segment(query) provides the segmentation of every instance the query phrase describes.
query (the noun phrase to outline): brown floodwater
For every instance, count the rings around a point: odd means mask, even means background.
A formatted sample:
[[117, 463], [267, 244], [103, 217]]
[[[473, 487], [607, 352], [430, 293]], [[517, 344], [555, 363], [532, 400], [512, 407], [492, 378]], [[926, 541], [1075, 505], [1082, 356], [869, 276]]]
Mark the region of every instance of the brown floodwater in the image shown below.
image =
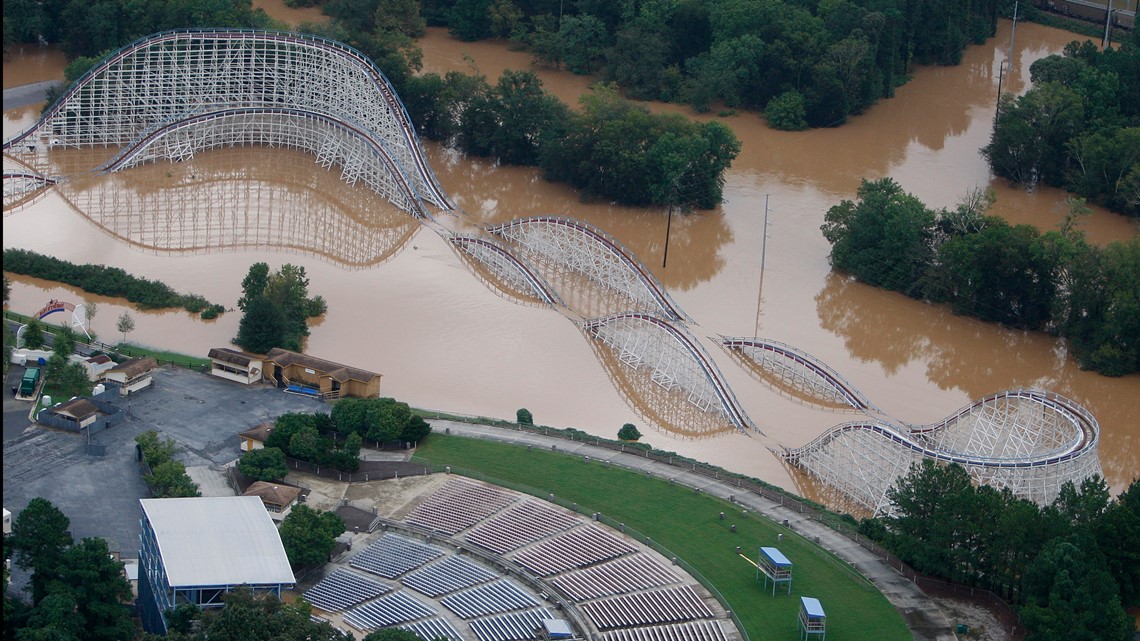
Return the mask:
[[[1002, 21], [997, 37], [967, 51], [959, 67], [921, 68], [896, 94], [839, 128], [795, 133], [770, 131], [756, 114], [697, 115], [675, 105], [650, 105], [702, 119], [718, 118], [734, 129], [744, 148], [726, 176], [725, 203], [715, 210], [673, 218], [664, 268], [665, 211], [584, 202], [566, 185], [547, 183], [533, 168], [501, 167], [427, 143], [429, 161], [469, 225], [551, 214], [578, 217], [615, 236], [637, 254], [695, 322], [690, 326], [764, 435], [731, 433], [695, 438], [700, 422], [609, 362], [570, 320], [549, 308], [518, 304], [488, 288], [435, 232], [403, 222], [384, 202], [321, 168], [304, 153], [286, 150], [221, 150], [200, 154], [188, 163], [135, 168], [117, 176], [74, 181], [4, 216], [4, 247], [25, 247], [72, 261], [111, 264], [234, 307], [248, 265], [260, 260], [305, 265], [312, 293], [324, 296], [331, 310], [313, 328], [306, 349], [318, 356], [382, 372], [384, 393], [421, 407], [505, 418], [526, 406], [541, 424], [573, 427], [611, 438], [625, 421], [643, 426], [644, 441], [815, 496], [821, 495], [781, 463], [768, 448], [799, 445], [855, 415], [794, 400], [761, 382], [715, 345], [716, 336], [760, 336], [794, 345], [832, 366], [890, 416], [912, 423], [932, 422], [986, 394], [1016, 387], [1043, 387], [1082, 402], [1101, 421], [1101, 462], [1113, 491], [1122, 491], [1140, 470], [1140, 376], [1111, 379], [1079, 370], [1061, 340], [990, 325], [832, 274], [820, 229], [826, 209], [853, 195], [861, 180], [890, 176], [932, 207], [952, 207], [970, 188], [993, 187], [998, 197], [993, 213], [1047, 230], [1060, 222], [1065, 193], [1044, 187], [1030, 194], [993, 179], [977, 150], [988, 142], [1001, 66], [1009, 49], [1010, 22]], [[128, 341], [196, 354], [227, 344], [237, 331], [237, 312], [207, 323], [182, 312], [131, 312], [138, 322]], [[421, 42], [425, 71], [476, 70], [493, 82], [504, 69], [531, 69], [530, 56], [499, 43], [462, 43], [433, 28]], [[11, 308], [29, 314], [51, 299], [98, 301], [94, 330], [112, 339], [122, 303], [14, 276]], [[1022, 22], [1002, 91], [1025, 92], [1031, 62], [1061, 50], [1073, 34]], [[1081, 224], [1092, 243], [1105, 244], [1138, 233], [1126, 218], [1096, 208]], [[573, 105], [593, 79], [537, 68], [548, 90]], [[32, 124], [41, 105], [4, 114], [5, 138]], [[649, 419], [689, 426], [688, 436], [662, 430]], [[295, 13], [274, 13], [270, 2], [257, 2], [280, 20], [297, 22]], [[766, 242], [762, 231], [766, 199], [770, 209]]]

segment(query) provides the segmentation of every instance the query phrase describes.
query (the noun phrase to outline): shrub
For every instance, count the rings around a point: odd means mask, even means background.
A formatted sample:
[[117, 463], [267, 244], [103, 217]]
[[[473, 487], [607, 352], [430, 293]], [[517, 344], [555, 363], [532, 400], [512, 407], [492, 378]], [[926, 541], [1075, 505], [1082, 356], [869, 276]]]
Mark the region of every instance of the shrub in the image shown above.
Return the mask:
[[523, 425], [533, 425], [533, 415], [527, 408], [519, 408], [516, 413], [516, 422]]
[[641, 434], [634, 424], [626, 422], [618, 432], [618, 439], [625, 441], [636, 441], [640, 439]]

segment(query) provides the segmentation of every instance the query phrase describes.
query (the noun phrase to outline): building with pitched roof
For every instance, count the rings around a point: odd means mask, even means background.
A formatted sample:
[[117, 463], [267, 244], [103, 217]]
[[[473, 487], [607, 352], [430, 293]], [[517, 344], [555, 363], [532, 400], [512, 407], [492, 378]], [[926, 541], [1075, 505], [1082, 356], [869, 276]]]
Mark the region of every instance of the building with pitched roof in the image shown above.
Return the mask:
[[265, 374], [276, 384], [294, 392], [307, 394], [321, 398], [360, 397], [366, 398], [379, 396], [381, 374], [337, 363], [305, 354], [274, 348], [265, 356]]
[[301, 494], [301, 488], [277, 483], [270, 483], [263, 481], [256, 481], [249, 486], [242, 496], [254, 496], [260, 498], [273, 521], [281, 521], [299, 501]]
[[242, 383], [247, 385], [261, 381], [263, 377], [264, 362], [263, 357], [228, 348], [211, 348], [207, 354], [211, 361], [211, 374], [218, 377]]
[[276, 527], [261, 499], [255, 496], [217, 497], [140, 499], [142, 510], [139, 563], [139, 609], [144, 629], [151, 633], [166, 634], [167, 626], [163, 613], [181, 603], [191, 603], [201, 608], [223, 608], [223, 595], [239, 587], [245, 587], [259, 593], [271, 593], [280, 598], [282, 591], [292, 587], [296, 582]]
[[127, 395], [150, 386], [153, 382], [152, 372], [157, 368], [157, 361], [151, 357], [141, 357], [129, 360], [112, 368], [106, 370], [101, 374], [104, 380], [111, 381], [118, 384], [121, 395]]

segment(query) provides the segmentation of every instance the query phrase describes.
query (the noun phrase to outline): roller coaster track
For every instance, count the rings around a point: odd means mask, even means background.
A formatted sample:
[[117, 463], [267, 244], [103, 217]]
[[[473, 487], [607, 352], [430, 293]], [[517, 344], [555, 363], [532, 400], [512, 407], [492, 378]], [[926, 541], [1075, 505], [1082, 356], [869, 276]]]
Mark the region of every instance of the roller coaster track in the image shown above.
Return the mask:
[[454, 208], [431, 170], [403, 105], [380, 70], [361, 52], [332, 40], [283, 32], [205, 29], [168, 31], [142, 38], [109, 55], [72, 85], [33, 127], [2, 143], [5, 150], [36, 136], [52, 146], [128, 145], [144, 131], [201, 113], [236, 107], [279, 107], [283, 104], [324, 114], [333, 119], [359, 123], [376, 138], [383, 139], [424, 197], [443, 209]]
[[[607, 343], [622, 354], [622, 359], [635, 366], [644, 362], [654, 368], [654, 379], [667, 388], [678, 386], [684, 388], [692, 395], [699, 395], [692, 381], [683, 381], [685, 363], [679, 363], [672, 353], [646, 353], [646, 348], [652, 346], [660, 347], [661, 341], [640, 340], [645, 337], [641, 333], [633, 345], [605, 331], [627, 323], [647, 325], [666, 334], [690, 361], [697, 366], [719, 402], [726, 417], [738, 428], [747, 433], [749, 428], [758, 430], [744, 411], [718, 369], [706, 352], [688, 332], [666, 320], [650, 314], [638, 313], [626, 313], [603, 318], [585, 321], [582, 326], [586, 332]], [[695, 399], [695, 403], [703, 404], [703, 400]]]
[[[429, 215], [414, 187], [383, 141], [378, 139], [368, 130], [345, 121], [303, 109], [248, 107], [222, 110], [200, 114], [159, 126], [136, 140], [96, 170], [109, 173], [161, 158], [181, 161], [193, 156], [195, 152], [211, 148], [240, 146], [254, 142], [275, 146], [284, 146], [313, 151], [321, 164], [327, 167], [337, 163], [343, 168], [346, 181], [352, 185], [361, 175], [372, 189], [421, 220]], [[369, 158], [382, 168], [388, 181], [382, 181], [367, 167]], [[388, 188], [393, 183], [398, 192], [393, 194]]]
[[519, 219], [489, 227], [488, 232], [517, 244], [536, 259], [581, 274], [603, 286], [619, 292], [635, 301], [641, 301], [654, 311], [673, 320], [690, 320], [668, 294], [666, 290], [633, 253], [614, 237], [588, 223], [565, 217], [539, 216]]
[[[910, 463], [924, 458], [964, 466], [979, 483], [1012, 488], [1016, 494], [1043, 504], [1053, 501], [1066, 481], [1078, 482], [1101, 471], [1096, 453], [1100, 430], [1094, 416], [1074, 401], [1043, 390], [1008, 390], [979, 399], [939, 422], [920, 426], [895, 426], [880, 420], [857, 421], [836, 426], [802, 447], [786, 450], [783, 456], [790, 464], [799, 465], [831, 485], [843, 489], [874, 512], [889, 511], [885, 492], [909, 467]], [[955, 434], [946, 434], [959, 426], [965, 430]]]
[[511, 282], [517, 282], [516, 278], [511, 278], [509, 270], [523, 280], [543, 302], [553, 306], [564, 304], [557, 293], [525, 263], [505, 248], [493, 241], [475, 236], [461, 235], [453, 235], [448, 239], [455, 245], [483, 264], [494, 270], [497, 275]]
[[809, 354], [789, 345], [780, 342], [756, 338], [730, 337], [721, 337], [721, 345], [727, 349], [736, 351], [762, 365], [763, 359], [756, 358], [756, 353], [769, 353], [779, 357], [779, 361], [786, 361], [788, 365], [780, 367], [777, 376], [791, 371], [790, 378], [804, 378], [800, 372], [806, 372], [808, 378], [827, 387], [847, 404], [856, 409], [865, 410], [871, 407], [871, 403], [850, 383], [832, 368]]

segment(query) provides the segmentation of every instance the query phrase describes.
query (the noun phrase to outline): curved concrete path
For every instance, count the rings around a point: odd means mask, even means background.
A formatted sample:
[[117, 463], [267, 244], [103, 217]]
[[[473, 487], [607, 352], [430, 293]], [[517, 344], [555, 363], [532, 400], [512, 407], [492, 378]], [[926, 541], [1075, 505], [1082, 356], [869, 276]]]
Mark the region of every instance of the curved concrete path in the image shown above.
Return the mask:
[[531, 445], [547, 449], [555, 446], [561, 452], [605, 461], [631, 469], [649, 472], [658, 477], [674, 479], [678, 483], [727, 500], [732, 497], [736, 503], [753, 512], [761, 513], [777, 523], [787, 520], [789, 528], [819, 544], [853, 566], [873, 583], [899, 611], [916, 641], [955, 641], [957, 637], [941, 608], [920, 589], [868, 550], [834, 530], [778, 503], [732, 485], [631, 453], [623, 453], [574, 441], [489, 426], [442, 420], [430, 420], [434, 430], [445, 431], [453, 435], [487, 439], [522, 445]]

